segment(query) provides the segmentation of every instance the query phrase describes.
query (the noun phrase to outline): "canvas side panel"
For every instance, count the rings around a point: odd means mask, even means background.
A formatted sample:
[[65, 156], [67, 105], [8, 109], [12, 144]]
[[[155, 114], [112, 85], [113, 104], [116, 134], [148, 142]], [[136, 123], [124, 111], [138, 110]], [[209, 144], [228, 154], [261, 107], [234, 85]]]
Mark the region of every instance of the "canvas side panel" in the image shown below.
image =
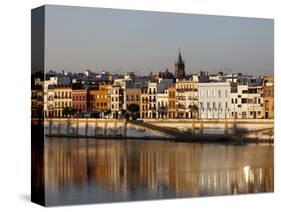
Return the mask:
[[41, 205], [45, 205], [44, 172], [44, 116], [43, 112], [44, 100], [44, 66], [45, 32], [45, 7], [43, 6], [38, 8], [32, 9], [31, 14], [31, 117], [31, 183], [31, 201]]

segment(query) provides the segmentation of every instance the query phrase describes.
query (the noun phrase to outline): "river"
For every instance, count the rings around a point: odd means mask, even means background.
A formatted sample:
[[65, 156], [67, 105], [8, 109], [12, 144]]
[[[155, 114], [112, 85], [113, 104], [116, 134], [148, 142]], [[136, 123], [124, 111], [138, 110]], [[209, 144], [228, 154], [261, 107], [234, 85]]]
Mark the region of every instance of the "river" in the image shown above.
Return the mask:
[[131, 140], [82, 139], [60, 138], [47, 138], [45, 142], [44, 160], [45, 174], [45, 197], [46, 205], [59, 205], [93, 203], [139, 200], [208, 196], [270, 192], [274, 191], [274, 145], [260, 144], [236, 145], [192, 143], [176, 143], [172, 141]]

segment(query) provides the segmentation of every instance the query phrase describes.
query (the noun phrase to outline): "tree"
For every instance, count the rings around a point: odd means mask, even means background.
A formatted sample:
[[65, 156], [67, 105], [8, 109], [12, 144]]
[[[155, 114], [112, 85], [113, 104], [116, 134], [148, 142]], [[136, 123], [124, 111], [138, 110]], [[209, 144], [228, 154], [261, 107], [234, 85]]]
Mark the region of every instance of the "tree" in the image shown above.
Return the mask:
[[133, 117], [133, 118], [137, 118], [139, 115], [140, 108], [139, 105], [135, 104], [130, 104], [127, 109], [129, 112]]
[[77, 111], [77, 110], [71, 107], [64, 107], [62, 113], [63, 116], [73, 116]]
[[140, 109], [139, 106], [140, 105], [134, 104], [130, 104], [127, 109], [129, 109], [127, 110], [131, 113], [138, 113]]

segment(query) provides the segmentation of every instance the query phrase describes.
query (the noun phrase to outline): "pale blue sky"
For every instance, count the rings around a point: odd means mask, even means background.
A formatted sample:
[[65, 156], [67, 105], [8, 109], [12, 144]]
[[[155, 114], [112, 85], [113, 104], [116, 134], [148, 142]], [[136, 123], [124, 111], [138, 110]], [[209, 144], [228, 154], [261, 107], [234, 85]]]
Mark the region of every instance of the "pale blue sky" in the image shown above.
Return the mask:
[[155, 72], [167, 68], [174, 72], [174, 63], [177, 57], [179, 47], [186, 64], [186, 73], [194, 73], [200, 69], [209, 71], [230, 69], [234, 72], [240, 72], [258, 75], [273, 73], [274, 65], [274, 24], [272, 19], [262, 19], [216, 16], [153, 12], [76, 7], [47, 5], [46, 10], [45, 36], [46, 46], [46, 66], [47, 70], [81, 72], [87, 69], [99, 72], [103, 70], [114, 72], [122, 72], [133, 71], [139, 74], [147, 74], [151, 71]]

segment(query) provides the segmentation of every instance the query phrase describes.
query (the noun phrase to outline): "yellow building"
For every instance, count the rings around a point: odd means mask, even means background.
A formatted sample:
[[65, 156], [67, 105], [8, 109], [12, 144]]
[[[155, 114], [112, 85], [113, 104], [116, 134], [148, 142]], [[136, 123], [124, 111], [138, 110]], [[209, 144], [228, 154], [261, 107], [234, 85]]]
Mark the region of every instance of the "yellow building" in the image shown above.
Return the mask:
[[186, 80], [182, 80], [177, 80], [176, 83], [176, 95], [177, 103], [176, 101], [177, 113], [177, 117], [182, 118], [194, 118], [197, 116], [198, 112], [198, 82]]
[[274, 81], [273, 77], [265, 77], [264, 80], [263, 90], [264, 106], [264, 118], [269, 119], [273, 119], [274, 117]]
[[92, 111], [100, 113], [102, 117], [105, 114], [103, 113], [107, 111], [110, 109], [109, 100], [109, 94], [110, 84], [99, 84], [98, 88], [96, 89], [90, 90], [90, 107]]
[[171, 118], [176, 118], [176, 112], [177, 114], [176, 105], [176, 86], [174, 85], [172, 85], [168, 87], [168, 117]]
[[72, 107], [72, 88], [70, 87], [58, 86], [54, 88], [54, 116], [57, 117], [69, 116], [70, 115], [69, 113], [65, 114], [64, 114], [63, 110], [67, 108], [71, 109]]

